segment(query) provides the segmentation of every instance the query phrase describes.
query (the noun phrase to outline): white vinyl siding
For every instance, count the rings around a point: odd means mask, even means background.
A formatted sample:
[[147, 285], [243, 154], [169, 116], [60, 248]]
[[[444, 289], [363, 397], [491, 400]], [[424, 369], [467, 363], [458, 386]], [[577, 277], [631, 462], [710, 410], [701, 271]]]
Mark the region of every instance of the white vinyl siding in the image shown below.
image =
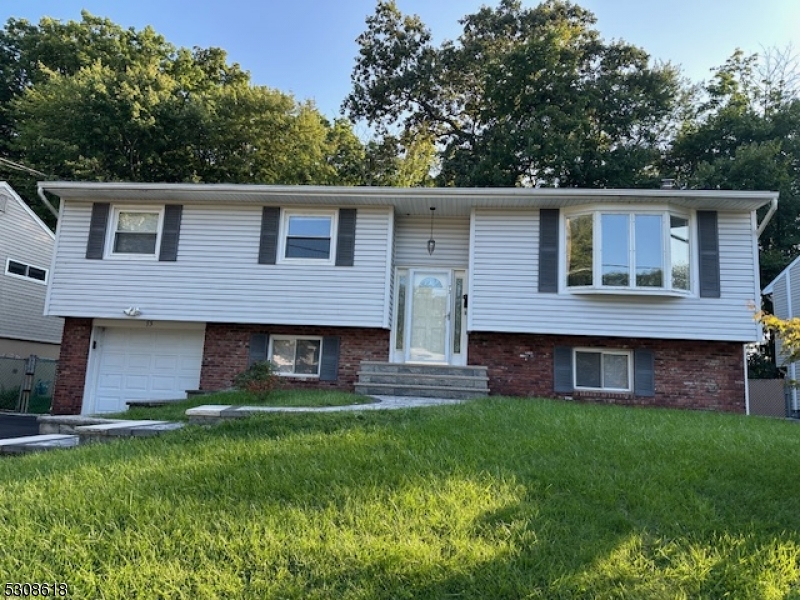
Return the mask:
[[[787, 293], [787, 274], [784, 273], [773, 285], [772, 302], [773, 300], [773, 311], [776, 316], [782, 319], [786, 319], [791, 318], [789, 302], [789, 297]], [[776, 364], [783, 367], [784, 359], [781, 355], [782, 351], [782, 341], [780, 336], [775, 336]], [[794, 306], [794, 301], [791, 305]]]
[[66, 201], [61, 219], [56, 262], [51, 272], [51, 289], [47, 314], [81, 317], [121, 318], [123, 309], [130, 306], [140, 307], [142, 319], [153, 320], [377, 327], [387, 327], [385, 302], [388, 253], [386, 249], [391, 240], [391, 208], [358, 208], [354, 266], [294, 264], [260, 265], [258, 259], [262, 207], [255, 205], [184, 205], [177, 262], [136, 262], [84, 259], [92, 205], [88, 202]]
[[44, 310], [47, 287], [37, 280], [13, 275], [7, 275], [5, 271], [9, 260], [48, 270], [51, 265], [55, 237], [22, 205], [22, 202], [0, 187], [0, 192], [7, 196], [4, 211], [0, 211], [0, 264], [3, 270], [0, 274], [0, 338], [6, 338], [58, 344], [61, 340], [63, 321], [57, 318], [44, 316]]
[[447, 268], [466, 268], [469, 260], [469, 239], [470, 221], [469, 217], [445, 217], [438, 215], [434, 217], [433, 237], [436, 243], [433, 255], [428, 255], [427, 242], [431, 236], [431, 226], [430, 217], [408, 216], [396, 217], [395, 222], [396, 226], [395, 261], [397, 267], [422, 266], [437, 266]]
[[[686, 297], [655, 297], [614, 294], [583, 295], [566, 292], [555, 294], [538, 294], [538, 268], [539, 210], [499, 210], [479, 209], [474, 212], [474, 238], [470, 266], [470, 303], [468, 313], [468, 328], [473, 331], [486, 331], [627, 337], [735, 341], [757, 341], [758, 327], [754, 319], [757, 266], [754, 262], [752, 221], [750, 212], [722, 212], [718, 213], [721, 279], [721, 298], [699, 298], [696, 293]], [[562, 229], [560, 233], [562, 248], [564, 242]], [[691, 264], [696, 265], [696, 253]]]

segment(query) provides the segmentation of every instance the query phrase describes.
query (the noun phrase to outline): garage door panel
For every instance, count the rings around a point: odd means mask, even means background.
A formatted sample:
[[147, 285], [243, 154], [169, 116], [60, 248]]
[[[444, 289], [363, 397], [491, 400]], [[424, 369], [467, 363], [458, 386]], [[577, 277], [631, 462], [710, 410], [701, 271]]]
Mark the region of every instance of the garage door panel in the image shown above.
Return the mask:
[[98, 359], [98, 372], [94, 394], [94, 412], [117, 412], [126, 410], [126, 401], [134, 399], [172, 399], [185, 397], [185, 389], [198, 389], [205, 330], [131, 329], [108, 327], [105, 331]]
[[101, 374], [99, 384], [101, 388], [111, 390], [118, 390], [122, 389], [123, 376], [119, 374]]
[[155, 355], [153, 362], [153, 367], [157, 372], [158, 370], [173, 371], [177, 369], [179, 360], [178, 356], [172, 355]]
[[173, 376], [160, 376], [156, 375], [151, 378], [151, 389], [155, 392], [162, 392], [175, 390], [179, 382], [179, 379]]
[[126, 357], [124, 353], [114, 352], [104, 352], [102, 358], [101, 365], [104, 367], [115, 368], [113, 367], [123, 368], [125, 365]]
[[132, 354], [128, 355], [127, 366], [130, 369], [147, 369], [150, 367], [152, 358], [149, 354]]

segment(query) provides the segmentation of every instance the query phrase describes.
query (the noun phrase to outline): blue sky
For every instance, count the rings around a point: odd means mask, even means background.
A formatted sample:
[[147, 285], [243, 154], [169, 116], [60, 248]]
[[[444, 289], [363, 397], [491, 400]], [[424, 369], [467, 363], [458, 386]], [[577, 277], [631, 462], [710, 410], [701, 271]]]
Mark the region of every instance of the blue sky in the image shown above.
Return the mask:
[[[4, 23], [10, 16], [36, 22], [45, 15], [64, 20], [79, 20], [81, 8], [125, 26], [140, 29], [149, 24], [175, 46], [217, 46], [227, 50], [229, 58], [250, 72], [254, 83], [293, 93], [297, 99], [313, 99], [324, 114], [334, 118], [350, 87], [350, 75], [358, 49], [354, 40], [365, 28], [364, 19], [374, 11], [375, 0], [227, 0], [223, 2], [202, 0], [0, 0], [0, 17]], [[784, 47], [793, 42], [795, 51], [800, 52], [800, 0], [580, 0], [576, 2], [599, 17], [597, 26], [605, 40], [620, 38], [644, 48], [654, 58], [680, 65], [685, 75], [696, 82], [708, 78], [710, 68], [721, 65], [737, 46], [749, 53], [761, 51], [762, 47]], [[458, 18], [475, 11], [483, 4], [497, 3], [478, 0], [396, 0], [401, 12], [419, 14], [438, 40], [457, 38], [459, 31]], [[536, 1], [524, 0], [525, 6], [534, 6]]]

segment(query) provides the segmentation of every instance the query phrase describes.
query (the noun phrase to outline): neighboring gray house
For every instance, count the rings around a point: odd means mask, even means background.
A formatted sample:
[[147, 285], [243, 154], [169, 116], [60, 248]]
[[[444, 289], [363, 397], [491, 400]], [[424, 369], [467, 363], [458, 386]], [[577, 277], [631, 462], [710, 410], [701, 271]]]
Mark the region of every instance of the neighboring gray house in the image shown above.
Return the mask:
[[[760, 296], [757, 237], [777, 206], [777, 193], [687, 190], [394, 188], [192, 184], [48, 182], [39, 186], [62, 199], [46, 314], [67, 318], [52, 411], [56, 413], [107, 412], [124, 409], [126, 399], [182, 397], [187, 389], [222, 390], [253, 360], [271, 359], [291, 386], [434, 395], [445, 382], [462, 387], [483, 377], [491, 393], [742, 412], [747, 410], [745, 345], [761, 338], [752, 308]], [[760, 224], [755, 211], [768, 204], [772, 208]], [[400, 383], [408, 372], [418, 373], [411, 382]]]
[[32, 354], [47, 358], [58, 358], [64, 320], [53, 316], [44, 317], [44, 307], [51, 266], [54, 244], [54, 234], [35, 214], [6, 182], [0, 182], [0, 267], [2, 271], [0, 278], [0, 356], [13, 356], [26, 357]]
[[[788, 319], [800, 317], [800, 256], [791, 263], [771, 282], [763, 290], [763, 294], [771, 297], [773, 305], [773, 314], [782, 319]], [[788, 363], [782, 351], [781, 340], [779, 336], [775, 339], [776, 351], [776, 360], [777, 366], [786, 369], [786, 379], [797, 381], [800, 374], [797, 363]], [[800, 413], [800, 394], [797, 387], [791, 387], [789, 392], [791, 403], [790, 410], [795, 414]]]

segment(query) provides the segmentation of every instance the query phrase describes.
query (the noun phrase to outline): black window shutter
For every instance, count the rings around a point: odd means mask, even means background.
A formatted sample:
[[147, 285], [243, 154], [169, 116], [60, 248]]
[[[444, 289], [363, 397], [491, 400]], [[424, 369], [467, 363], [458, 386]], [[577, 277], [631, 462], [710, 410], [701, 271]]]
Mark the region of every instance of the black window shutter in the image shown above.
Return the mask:
[[161, 239], [161, 245], [159, 257], [159, 261], [177, 261], [177, 256], [183, 205], [167, 205], [165, 208], [164, 220]]
[[655, 374], [654, 351], [647, 349], [639, 349], [634, 351], [634, 392], [636, 396], [649, 396], [651, 397], [655, 395]]
[[539, 228], [539, 258], [538, 291], [544, 293], [558, 293], [558, 255], [559, 233], [559, 209], [540, 209]]
[[320, 381], [336, 381], [338, 378], [338, 373], [340, 346], [340, 336], [324, 336], [322, 346], [322, 353], [320, 369]]
[[110, 207], [110, 203], [93, 203], [92, 210], [86, 254], [86, 259], [102, 259], [104, 254], [107, 224]]
[[262, 333], [253, 333], [250, 337], [249, 357], [248, 366], [267, 360], [269, 335]]
[[336, 258], [335, 262], [336, 266], [353, 266], [354, 262], [354, 251], [356, 227], [356, 217], [357, 213], [356, 209], [343, 209], [339, 210], [337, 241]]
[[573, 374], [572, 359], [573, 353], [571, 347], [560, 347], [558, 346], [554, 348], [553, 358], [554, 368], [554, 391], [561, 393], [568, 393], [573, 391]]
[[717, 211], [697, 211], [698, 232], [700, 297], [719, 298], [721, 294], [718, 225]]
[[276, 264], [278, 245], [278, 235], [280, 220], [280, 207], [263, 207], [258, 264]]

